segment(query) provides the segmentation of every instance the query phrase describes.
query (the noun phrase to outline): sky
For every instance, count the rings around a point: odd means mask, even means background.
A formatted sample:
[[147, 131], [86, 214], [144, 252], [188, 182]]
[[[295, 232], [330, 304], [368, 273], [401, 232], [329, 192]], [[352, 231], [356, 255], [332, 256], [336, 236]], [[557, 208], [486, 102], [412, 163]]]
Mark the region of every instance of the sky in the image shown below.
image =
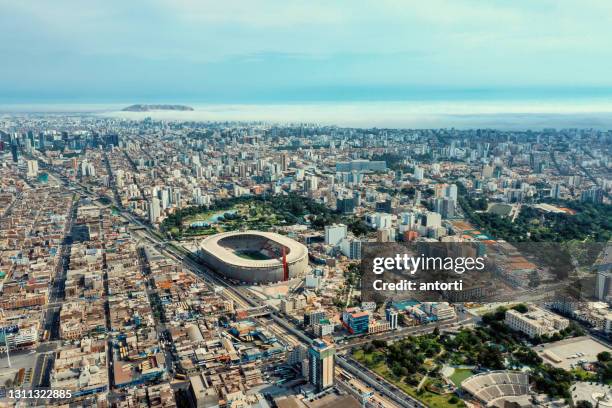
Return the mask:
[[0, 0], [0, 103], [71, 102], [169, 102], [246, 103], [269, 102], [412, 100], [567, 98], [612, 98], [612, 2], [608, 0], [373, 0], [301, 1], [279, 0], [154, 0], [54, 1]]

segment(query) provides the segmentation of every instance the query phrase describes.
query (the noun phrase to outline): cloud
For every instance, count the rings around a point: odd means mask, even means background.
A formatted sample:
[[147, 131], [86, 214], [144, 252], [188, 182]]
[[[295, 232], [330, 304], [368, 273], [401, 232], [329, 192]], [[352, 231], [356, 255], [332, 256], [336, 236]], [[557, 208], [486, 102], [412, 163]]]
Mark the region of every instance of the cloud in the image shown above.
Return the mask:
[[15, 92], [40, 86], [51, 92], [55, 89], [77, 89], [92, 81], [90, 88], [112, 89], [120, 86], [134, 92], [152, 92], [153, 85], [162, 93], [170, 88], [186, 88], [203, 93], [235, 94], [314, 86], [426, 86], [451, 87], [610, 86], [612, 82], [608, 73], [612, 67], [612, 53], [607, 43], [612, 36], [612, 4], [606, 0], [490, 0], [430, 0], [426, 1], [382, 0], [307, 1], [167, 0], [95, 1], [57, 0], [52, 2], [0, 0], [0, 52], [3, 56], [0, 72], [0, 87]]

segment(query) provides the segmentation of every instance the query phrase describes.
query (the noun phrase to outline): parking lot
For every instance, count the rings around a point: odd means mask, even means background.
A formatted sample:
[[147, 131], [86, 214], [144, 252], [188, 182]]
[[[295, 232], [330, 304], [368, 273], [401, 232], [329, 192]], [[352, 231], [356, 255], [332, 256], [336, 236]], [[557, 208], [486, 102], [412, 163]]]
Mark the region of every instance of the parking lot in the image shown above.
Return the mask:
[[597, 354], [603, 351], [610, 351], [610, 348], [588, 336], [581, 336], [583, 337], [572, 338], [537, 346], [533, 348], [544, 361], [556, 367], [569, 370], [578, 365], [585, 362], [590, 363], [597, 360]]

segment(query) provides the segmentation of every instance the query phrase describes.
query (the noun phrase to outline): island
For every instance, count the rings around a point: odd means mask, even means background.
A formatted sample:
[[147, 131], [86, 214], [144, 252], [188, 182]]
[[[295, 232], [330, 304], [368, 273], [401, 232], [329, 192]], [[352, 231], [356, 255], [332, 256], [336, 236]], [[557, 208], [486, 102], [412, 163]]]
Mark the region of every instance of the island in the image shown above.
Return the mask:
[[191, 107], [183, 105], [154, 104], [135, 104], [122, 109], [122, 111], [137, 112], [145, 112], [165, 110], [168, 111], [192, 111], [195, 109]]

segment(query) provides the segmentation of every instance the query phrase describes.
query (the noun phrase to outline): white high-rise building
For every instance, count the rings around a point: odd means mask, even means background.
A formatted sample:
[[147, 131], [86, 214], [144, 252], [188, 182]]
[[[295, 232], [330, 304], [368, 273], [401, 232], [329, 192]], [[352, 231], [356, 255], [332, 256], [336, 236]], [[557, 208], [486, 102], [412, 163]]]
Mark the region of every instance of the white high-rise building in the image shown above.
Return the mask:
[[417, 214], [413, 212], [404, 212], [399, 215], [399, 216], [401, 220], [401, 225], [409, 226], [408, 227], [408, 229], [410, 229], [416, 225], [417, 221]]
[[446, 187], [445, 196], [449, 198], [450, 198], [456, 202], [458, 198], [458, 192], [457, 185], [455, 184], [451, 184]]
[[342, 240], [339, 245], [341, 252], [346, 256], [351, 259], [361, 259], [361, 255], [362, 243], [359, 239], [354, 239], [350, 240], [346, 238]]
[[161, 202], [161, 206], [163, 209], [167, 209], [170, 205], [170, 191], [166, 188], [164, 188], [160, 193]]
[[308, 192], [312, 192], [317, 190], [318, 188], [318, 178], [315, 176], [311, 176], [306, 179], [305, 184], [305, 190]]
[[387, 309], [386, 312], [386, 318], [389, 323], [389, 327], [392, 331], [398, 328], [398, 311], [394, 309]]
[[39, 173], [38, 165], [38, 161], [36, 160], [28, 160], [27, 163], [27, 177], [33, 178], [38, 177], [38, 171]]
[[393, 216], [390, 214], [376, 212], [378, 213], [367, 214], [365, 220], [367, 224], [373, 228], [382, 229], [391, 228], [393, 223]]
[[347, 235], [347, 226], [344, 224], [334, 224], [329, 226], [325, 226], [325, 244], [335, 246], [339, 244]]
[[439, 213], [433, 212], [429, 212], [426, 216], [426, 227], [431, 228], [437, 228], [441, 226], [441, 216]]
[[601, 301], [608, 301], [608, 299], [612, 297], [612, 271], [606, 270], [601, 270], [597, 272], [595, 292], [596, 291], [596, 298]]
[[160, 201], [157, 197], [153, 197], [150, 203], [149, 204], [149, 217], [151, 224], [152, 224], [156, 223], [161, 214], [161, 210]]
[[417, 165], [414, 169], [414, 178], [417, 180], [423, 180], [424, 178], [424, 169], [418, 166]]

